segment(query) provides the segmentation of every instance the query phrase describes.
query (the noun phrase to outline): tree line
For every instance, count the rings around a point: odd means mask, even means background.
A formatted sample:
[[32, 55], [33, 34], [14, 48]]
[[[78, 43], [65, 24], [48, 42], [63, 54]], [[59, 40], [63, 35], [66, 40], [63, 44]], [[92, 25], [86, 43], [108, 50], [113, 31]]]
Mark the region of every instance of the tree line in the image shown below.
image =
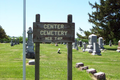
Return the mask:
[[[12, 37], [8, 36], [5, 31], [2, 27], [0, 24], [0, 43], [10, 43], [12, 38], [14, 42], [15, 38], [18, 39], [19, 37], [19, 43], [23, 43], [23, 37], [22, 36], [18, 37], [13, 37], [15, 36]], [[27, 40], [29, 38], [26, 38], [26, 42]]]
[[100, 3], [96, 3], [96, 2], [93, 4], [89, 2], [89, 5], [92, 6], [90, 7], [96, 11], [92, 11], [92, 13], [88, 13], [89, 18], [88, 21], [93, 24], [92, 29], [91, 27], [90, 31], [86, 31], [81, 29], [82, 28], [78, 29], [81, 31], [79, 32], [84, 32], [85, 36], [83, 36], [78, 33], [77, 34], [78, 38], [87, 39], [89, 38], [87, 37], [91, 34], [94, 34], [98, 36], [99, 37], [103, 37], [103, 39], [107, 42], [109, 42], [109, 40], [113, 40], [111, 41], [115, 44], [119, 43], [118, 42], [119, 39], [120, 41], [120, 0], [100, 0]]

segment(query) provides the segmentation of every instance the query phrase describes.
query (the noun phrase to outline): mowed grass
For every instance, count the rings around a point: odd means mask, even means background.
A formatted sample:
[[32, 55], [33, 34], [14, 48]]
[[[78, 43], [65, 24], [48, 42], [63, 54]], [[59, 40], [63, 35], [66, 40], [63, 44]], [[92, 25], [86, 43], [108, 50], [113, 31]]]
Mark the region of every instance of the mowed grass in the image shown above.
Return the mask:
[[[75, 68], [77, 62], [83, 62], [84, 64], [84, 66], [88, 66], [89, 68], [93, 68], [97, 70], [97, 72], [105, 72], [107, 80], [120, 80], [119, 75], [120, 77], [120, 53], [116, 52], [116, 50], [118, 46], [112, 45], [114, 46], [110, 47], [107, 45], [105, 45], [106, 50], [105, 50], [101, 52], [102, 56], [98, 56], [96, 55], [94, 56], [90, 54], [87, 52], [82, 52], [81, 48], [80, 47], [78, 51], [73, 49], [72, 58], [73, 58], [72, 63], [72, 76], [73, 80], [93, 80], [92, 76], [85, 71], [81, 71], [77, 68]], [[60, 44], [57, 45], [59, 46], [55, 46], [55, 44], [40, 44], [40, 80], [67, 80], [67, 49], [66, 45]], [[0, 43], [0, 80], [22, 80], [23, 72], [23, 54], [22, 50], [23, 45], [22, 44], [16, 45], [11, 47], [9, 43], [5, 43], [7, 44]], [[26, 80], [35, 80], [35, 66], [33, 65], [27, 65], [28, 61], [32, 59], [26, 59]], [[58, 48], [62, 49], [60, 50], [61, 54], [58, 54], [57, 52]]]

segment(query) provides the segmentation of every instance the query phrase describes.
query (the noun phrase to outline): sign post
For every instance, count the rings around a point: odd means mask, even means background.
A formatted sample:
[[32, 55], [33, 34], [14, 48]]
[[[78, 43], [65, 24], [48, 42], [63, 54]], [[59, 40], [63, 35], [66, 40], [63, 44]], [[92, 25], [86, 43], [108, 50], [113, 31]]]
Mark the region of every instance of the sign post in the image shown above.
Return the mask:
[[[68, 42], [67, 47], [68, 47], [67, 52], [68, 55], [67, 60], [68, 61], [67, 64], [67, 80], [72, 80], [72, 42]], [[68, 15], [68, 25], [69, 23], [72, 24], [72, 15]]]
[[[37, 42], [35, 44], [35, 80], [39, 80], [39, 61], [40, 57], [39, 59], [40, 49], [40, 44], [41, 43]], [[40, 15], [38, 13], [36, 16], [36, 23], [39, 23], [40, 21]], [[33, 32], [33, 34], [34, 34], [34, 33]]]
[[40, 57], [39, 59], [40, 51], [40, 42], [68, 42], [68, 51], [67, 49], [68, 55], [68, 60], [67, 58], [68, 64], [67, 63], [68, 68], [67, 71], [68, 77], [67, 75], [67, 80], [72, 80], [72, 42], [74, 42], [75, 28], [75, 23], [72, 23], [72, 15], [68, 15], [68, 21], [67, 23], [63, 23], [49, 22], [40, 22], [40, 16], [38, 13], [36, 16], [36, 22], [33, 22], [33, 41], [35, 44], [35, 80], [39, 80], [39, 63], [40, 63], [39, 61]]

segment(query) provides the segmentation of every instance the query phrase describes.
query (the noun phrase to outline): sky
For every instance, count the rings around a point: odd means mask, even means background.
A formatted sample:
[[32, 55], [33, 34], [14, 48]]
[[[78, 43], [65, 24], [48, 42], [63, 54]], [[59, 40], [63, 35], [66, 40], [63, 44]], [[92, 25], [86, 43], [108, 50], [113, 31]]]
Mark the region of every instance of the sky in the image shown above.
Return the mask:
[[[85, 35], [82, 33], [80, 33], [79, 28], [82, 28], [84, 30], [90, 30], [88, 29], [92, 28], [92, 24], [88, 22], [89, 17], [88, 14], [89, 13], [91, 14], [93, 10], [89, 4], [89, 1], [93, 4], [96, 2], [99, 3], [99, 0], [30, 0], [26, 0], [26, 35], [27, 37], [27, 32], [29, 27], [32, 27], [33, 29], [33, 22], [35, 22], [35, 16], [36, 14], [40, 14], [40, 22], [67, 22], [67, 16], [68, 14], [72, 14], [72, 18], [74, 23], [75, 23], [75, 38], [77, 38], [76, 32], [82, 35]], [[18, 36], [23, 36], [23, 3], [24, 0], [0, 0], [0, 24], [5, 31], [7, 35], [11, 36], [20, 37]]]

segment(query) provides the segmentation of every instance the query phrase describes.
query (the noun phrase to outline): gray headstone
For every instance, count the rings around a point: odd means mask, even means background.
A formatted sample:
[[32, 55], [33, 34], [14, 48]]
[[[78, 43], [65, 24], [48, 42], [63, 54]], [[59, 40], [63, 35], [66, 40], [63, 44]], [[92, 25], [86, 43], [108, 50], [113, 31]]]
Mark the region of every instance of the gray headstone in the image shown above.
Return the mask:
[[63, 44], [66, 45], [65, 41]]
[[99, 37], [98, 41], [99, 47], [102, 51], [104, 49], [103, 44], [103, 38], [101, 37]]
[[13, 38], [11, 38], [11, 46], [15, 46], [13, 44]]
[[89, 43], [85, 51], [89, 51], [87, 52], [92, 53], [93, 51], [93, 44], [94, 42], [97, 43], [97, 36], [93, 34], [91, 34], [88, 39], [89, 39]]
[[84, 41], [83, 46], [83, 52], [85, 52], [86, 47], [86, 43]]
[[29, 29], [27, 33], [28, 33], [28, 39], [27, 43], [26, 52], [27, 53], [26, 56], [28, 58], [35, 58], [35, 54], [34, 49], [33, 39], [32, 36], [33, 32], [31, 27], [29, 27]]
[[72, 48], [75, 49], [75, 43], [73, 41], [72, 46]]
[[100, 51], [98, 43], [95, 43], [94, 41], [93, 46], [93, 51], [92, 55], [101, 55], [101, 51]]
[[103, 40], [103, 45], [107, 45], [105, 43], [105, 40]]
[[79, 43], [79, 47], [82, 47], [82, 41], [80, 39]]
[[77, 41], [77, 39], [75, 39], [75, 42], [71, 45], [73, 45], [73, 49], [74, 49], [78, 50]]
[[18, 39], [18, 45], [19, 43], [19, 37]]
[[110, 39], [109, 44], [109, 46], [112, 46], [112, 43]]
[[15, 46], [17, 44], [16, 37], [15, 39]]

